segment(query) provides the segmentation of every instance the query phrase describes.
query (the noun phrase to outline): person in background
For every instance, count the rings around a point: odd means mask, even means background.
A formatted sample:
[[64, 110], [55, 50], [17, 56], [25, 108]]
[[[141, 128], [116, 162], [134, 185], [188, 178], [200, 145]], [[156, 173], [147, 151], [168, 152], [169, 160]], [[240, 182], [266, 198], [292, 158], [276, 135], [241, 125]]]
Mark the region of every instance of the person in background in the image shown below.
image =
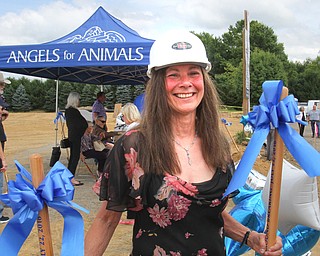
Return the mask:
[[116, 134], [117, 136], [117, 132], [108, 132], [107, 126], [106, 123], [106, 119], [102, 116], [98, 116], [94, 125], [92, 133], [93, 135], [98, 137], [106, 146], [108, 142], [109, 143], [113, 143], [113, 139], [112, 139]]
[[128, 131], [134, 128], [139, 125], [140, 119], [141, 121], [141, 116], [137, 106], [132, 103], [127, 103], [122, 107], [121, 112], [123, 115], [123, 120], [127, 126], [125, 130], [126, 131]]
[[132, 238], [132, 256], [143, 255], [207, 255], [222, 256], [226, 254], [224, 240], [225, 235], [246, 245], [263, 255], [282, 255], [282, 240], [278, 236], [275, 244], [266, 250], [265, 234], [252, 231], [237, 221], [227, 212], [226, 208], [229, 198], [222, 197], [230, 181], [234, 168], [228, 141], [220, 125], [219, 105], [220, 103], [215, 86], [208, 73], [212, 66], [207, 58], [204, 46], [199, 38], [191, 33], [176, 32], [162, 37], [154, 42], [150, 51], [150, 63], [147, 71], [150, 79], [146, 88], [145, 101], [142, 119], [137, 130], [130, 130], [118, 139], [109, 155], [101, 181], [100, 200], [104, 200], [85, 238], [85, 255], [103, 255], [118, 224], [123, 211], [131, 210], [136, 212]]
[[[11, 84], [11, 81], [7, 79], [4, 79], [4, 76], [2, 72], [0, 72], [0, 139], [1, 143], [0, 152], [0, 192], [2, 195], [3, 191], [3, 180], [7, 167], [7, 166], [4, 153], [6, 138], [5, 129], [4, 131], [3, 121], [6, 120], [9, 114], [8, 109], [9, 105], [6, 103], [3, 95], [5, 87], [5, 85], [7, 85]], [[4, 207], [1, 201], [0, 203], [0, 223], [5, 223], [9, 221], [9, 217], [3, 216], [3, 211]]]
[[98, 116], [101, 116], [105, 118], [105, 120], [107, 120], [106, 109], [105, 111], [104, 105], [103, 105], [106, 99], [105, 94], [105, 93], [101, 91], [97, 93], [96, 100], [93, 105], [92, 108], [92, 119], [94, 124]]
[[121, 132], [126, 131], [127, 127], [127, 126], [123, 119], [123, 115], [121, 111], [117, 116], [116, 119], [116, 123], [114, 129], [114, 131]]
[[[68, 168], [73, 175], [75, 174], [80, 156], [81, 138], [87, 128], [87, 122], [78, 109], [80, 105], [80, 97], [79, 93], [75, 92], [70, 92], [70, 93], [67, 99], [67, 103], [65, 113], [66, 122], [68, 129], [68, 138], [70, 142], [70, 157], [68, 165]], [[77, 181], [74, 177], [71, 181], [74, 186], [78, 186], [83, 185], [83, 182]]]
[[11, 81], [7, 79], [4, 79], [3, 73], [1, 71], [0, 73], [0, 115], [0, 139], [2, 148], [4, 151], [6, 139], [5, 129], [4, 131], [3, 121], [4, 121], [8, 118], [9, 114], [8, 109], [9, 105], [5, 100], [4, 95], [3, 97], [5, 86], [11, 84]]
[[[305, 110], [303, 106], [302, 105], [299, 109], [300, 113], [296, 117], [297, 120], [306, 121]], [[301, 135], [303, 138], [304, 134], [305, 125], [298, 123], [300, 137]]]
[[88, 127], [85, 132], [81, 139], [81, 152], [85, 158], [93, 158], [97, 160], [98, 164], [98, 173], [99, 178], [102, 173], [104, 165], [110, 149], [106, 147], [104, 150], [100, 151], [95, 150], [94, 145], [94, 141], [99, 141], [99, 137], [96, 136], [92, 134], [93, 128], [93, 124], [92, 122], [88, 122]]
[[311, 122], [312, 138], [316, 137], [315, 136], [315, 130], [316, 132], [315, 126], [317, 126], [318, 133], [317, 137], [319, 138], [320, 137], [319, 133], [320, 117], [320, 111], [318, 108], [317, 110], [317, 105], [313, 105], [313, 106], [312, 110], [308, 111], [307, 114], [307, 120]]

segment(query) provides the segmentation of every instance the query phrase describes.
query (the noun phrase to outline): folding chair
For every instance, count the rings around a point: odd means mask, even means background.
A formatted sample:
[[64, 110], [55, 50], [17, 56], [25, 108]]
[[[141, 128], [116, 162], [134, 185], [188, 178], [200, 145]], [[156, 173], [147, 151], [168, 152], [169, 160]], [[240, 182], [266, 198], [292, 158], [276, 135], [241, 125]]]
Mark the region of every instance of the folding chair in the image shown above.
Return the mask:
[[[92, 177], [93, 177], [96, 182], [98, 178], [98, 177], [92, 170], [89, 166], [87, 162], [86, 163], [86, 158], [81, 152], [80, 154], [80, 161], [85, 165], [87, 169], [90, 173]], [[79, 165], [78, 166], [79, 168]]]

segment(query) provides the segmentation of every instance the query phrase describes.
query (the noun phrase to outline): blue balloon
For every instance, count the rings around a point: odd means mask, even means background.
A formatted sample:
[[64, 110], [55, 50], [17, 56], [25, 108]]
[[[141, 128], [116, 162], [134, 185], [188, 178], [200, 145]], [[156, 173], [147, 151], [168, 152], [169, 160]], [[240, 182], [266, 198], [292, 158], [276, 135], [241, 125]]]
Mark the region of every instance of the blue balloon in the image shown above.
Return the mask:
[[[243, 188], [239, 188], [240, 192], [233, 200], [237, 203], [234, 208], [230, 211], [230, 215], [238, 221], [249, 228], [258, 232], [263, 232], [265, 227], [266, 212], [264, 206], [261, 196], [262, 192], [261, 190], [251, 190]], [[225, 238], [226, 251], [228, 256], [233, 256], [240, 255], [250, 250], [249, 246], [243, 245], [240, 249], [240, 243], [233, 240], [229, 238]]]
[[291, 256], [302, 255], [309, 251], [316, 244], [319, 239], [320, 235], [320, 231], [307, 227], [301, 225], [297, 225], [292, 229], [290, 231], [287, 235], [284, 235], [279, 232], [278, 235], [282, 238], [283, 246], [283, 255], [287, 256]]
[[[262, 195], [262, 190], [255, 190], [245, 185], [239, 189], [239, 193], [232, 199], [235, 204], [234, 208], [230, 211], [230, 215], [247, 227], [258, 232], [263, 232], [265, 227], [266, 213], [261, 195]], [[288, 256], [293, 256], [302, 255], [312, 249], [319, 239], [320, 235], [320, 231], [300, 225], [296, 225], [287, 235], [284, 235], [278, 231], [276, 234], [282, 238], [283, 246], [283, 255]], [[225, 238], [225, 241], [227, 256], [234, 256], [241, 255], [250, 250], [250, 248], [245, 245], [240, 248], [240, 243], [229, 238]]]
[[140, 113], [142, 113], [144, 105], [144, 98], [145, 94], [143, 93], [139, 95], [135, 98], [135, 99], [133, 103], [135, 104], [138, 109]]

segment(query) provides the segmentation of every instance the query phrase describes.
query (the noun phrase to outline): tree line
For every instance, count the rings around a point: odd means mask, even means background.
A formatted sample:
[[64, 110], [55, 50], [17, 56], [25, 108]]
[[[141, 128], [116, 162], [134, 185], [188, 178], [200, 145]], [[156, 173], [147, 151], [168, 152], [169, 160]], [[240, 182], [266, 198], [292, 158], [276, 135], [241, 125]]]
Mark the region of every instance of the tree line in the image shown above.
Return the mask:
[[[23, 77], [18, 79], [14, 78], [10, 78], [12, 83], [6, 86], [4, 93], [4, 97], [10, 106], [10, 110], [18, 112], [27, 112], [33, 110], [43, 110], [47, 112], [54, 112], [56, 107], [56, 82], [53, 80], [45, 79], [41, 80], [37, 79], [30, 79]], [[134, 86], [126, 85], [102, 85], [104, 86], [89, 84], [84, 84], [69, 82], [59, 81], [58, 104], [59, 110], [64, 110], [67, 102], [67, 98], [70, 92], [73, 91], [80, 93], [80, 106], [82, 107], [91, 106], [96, 99], [96, 94], [102, 89], [106, 94], [107, 99], [105, 103], [105, 108], [112, 110], [115, 103], [121, 103], [123, 104], [134, 101], [135, 97], [144, 92], [144, 85], [138, 85]]]
[[[252, 105], [258, 104], [258, 100], [262, 92], [262, 83], [267, 80], [283, 80], [285, 85], [289, 88], [289, 93], [294, 95], [300, 101], [307, 101], [310, 99], [320, 99], [320, 59], [319, 55], [316, 59], [307, 59], [301, 63], [290, 61], [285, 53], [283, 43], [278, 42], [278, 39], [273, 29], [257, 21], [250, 21], [250, 78], [251, 96], [250, 100]], [[244, 21], [240, 20], [234, 25], [229, 27], [227, 32], [218, 37], [205, 32], [199, 33], [195, 33], [204, 43], [207, 51], [209, 60], [213, 66], [210, 74], [215, 81], [222, 101], [224, 105], [242, 106], [242, 83], [243, 79], [242, 48], [242, 32], [244, 25]], [[11, 78], [12, 84], [7, 86], [4, 94], [13, 111], [27, 111], [34, 110], [55, 111], [56, 93], [56, 82], [52, 80], [42, 79], [35, 79], [33, 80], [23, 77], [19, 79]], [[102, 89], [100, 85], [83, 84], [59, 81], [59, 109], [64, 109], [69, 92], [76, 91], [80, 93], [81, 97], [81, 106], [91, 106], [94, 102], [96, 93]], [[102, 90], [106, 92], [106, 107], [112, 109], [115, 103], [123, 103], [132, 102], [136, 96], [142, 93], [144, 89], [144, 85], [135, 86], [125, 85], [117, 86], [107, 85], [103, 85]]]

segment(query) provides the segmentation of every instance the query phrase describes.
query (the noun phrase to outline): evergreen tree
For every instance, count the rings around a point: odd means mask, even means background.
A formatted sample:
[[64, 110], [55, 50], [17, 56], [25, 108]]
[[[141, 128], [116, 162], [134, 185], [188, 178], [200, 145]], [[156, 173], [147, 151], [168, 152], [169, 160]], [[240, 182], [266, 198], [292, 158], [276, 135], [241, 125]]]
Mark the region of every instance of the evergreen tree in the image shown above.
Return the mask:
[[116, 90], [117, 86], [112, 85], [109, 85], [104, 87], [105, 89], [106, 100], [105, 104], [108, 109], [113, 109], [114, 107], [115, 102], [116, 104], [115, 100]]
[[143, 85], [135, 85], [137, 86], [132, 86], [132, 90], [133, 100], [138, 96], [143, 93], [144, 93], [145, 89], [145, 86]]
[[45, 104], [43, 105], [43, 109], [47, 112], [55, 112], [56, 110], [56, 89], [54, 87], [50, 87], [47, 91], [44, 98], [45, 98]]
[[132, 102], [132, 97], [130, 89], [130, 86], [126, 85], [121, 85], [117, 87], [116, 94], [116, 103], [120, 103], [125, 104], [129, 102]]
[[42, 81], [38, 79], [35, 79], [31, 81], [30, 82], [27, 86], [25, 84], [25, 88], [30, 100], [32, 109], [40, 109], [44, 106], [45, 102], [46, 89], [43, 82]]
[[88, 84], [87, 84], [83, 86], [81, 96], [81, 105], [84, 106], [92, 106], [94, 101], [95, 101], [96, 97], [96, 95], [95, 91], [97, 88], [97, 86]]
[[12, 109], [15, 111], [27, 112], [31, 110], [31, 104], [27, 94], [24, 86], [22, 84], [18, 86], [18, 87], [12, 98]]
[[[59, 94], [58, 105], [61, 110], [65, 109], [66, 103], [67, 105], [67, 99], [70, 92], [76, 91], [76, 87], [72, 84], [74, 83], [66, 82], [61, 81], [59, 85]], [[80, 92], [79, 92], [80, 94], [82, 93]]]

